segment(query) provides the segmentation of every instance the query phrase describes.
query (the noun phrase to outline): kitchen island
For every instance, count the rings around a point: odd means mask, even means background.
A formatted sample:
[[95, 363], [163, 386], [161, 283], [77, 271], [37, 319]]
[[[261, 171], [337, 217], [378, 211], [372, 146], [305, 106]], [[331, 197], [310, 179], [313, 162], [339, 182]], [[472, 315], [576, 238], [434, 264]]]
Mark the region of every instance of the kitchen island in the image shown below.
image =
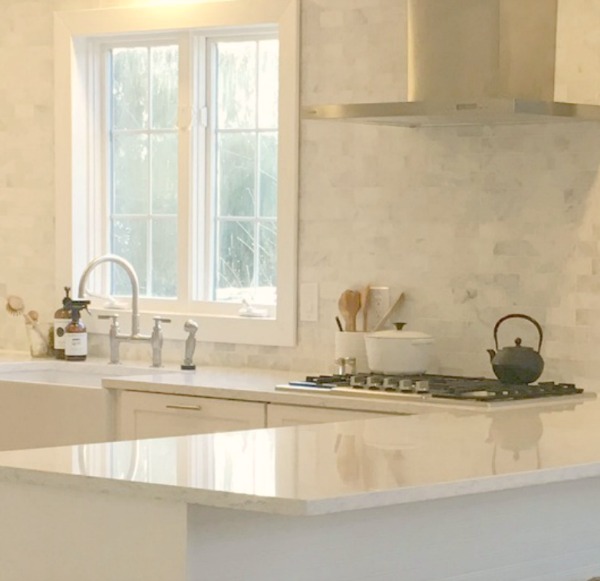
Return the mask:
[[305, 581], [424, 580], [583, 581], [600, 573], [600, 404], [592, 398], [573, 401], [512, 406], [466, 414], [457, 409], [377, 419], [0, 453], [0, 562], [4, 564], [3, 579], [114, 580]]

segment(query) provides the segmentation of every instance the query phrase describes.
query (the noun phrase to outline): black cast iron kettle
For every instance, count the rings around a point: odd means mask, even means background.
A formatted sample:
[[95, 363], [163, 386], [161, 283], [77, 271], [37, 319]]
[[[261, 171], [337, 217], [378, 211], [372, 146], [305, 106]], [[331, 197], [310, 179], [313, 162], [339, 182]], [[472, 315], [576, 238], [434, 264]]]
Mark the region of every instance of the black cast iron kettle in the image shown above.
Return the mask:
[[[494, 328], [494, 339], [497, 352], [492, 349], [488, 349], [494, 373], [501, 382], [508, 384], [526, 384], [534, 382], [541, 376], [544, 366], [544, 362], [540, 354], [543, 337], [542, 329], [538, 322], [528, 315], [520, 314], [511, 314], [499, 319]], [[522, 318], [528, 320], [536, 327], [539, 334], [539, 342], [537, 352], [532, 348], [521, 345], [521, 338], [515, 338], [515, 346], [498, 349], [498, 340], [497, 335], [498, 329], [503, 322], [511, 318]]]

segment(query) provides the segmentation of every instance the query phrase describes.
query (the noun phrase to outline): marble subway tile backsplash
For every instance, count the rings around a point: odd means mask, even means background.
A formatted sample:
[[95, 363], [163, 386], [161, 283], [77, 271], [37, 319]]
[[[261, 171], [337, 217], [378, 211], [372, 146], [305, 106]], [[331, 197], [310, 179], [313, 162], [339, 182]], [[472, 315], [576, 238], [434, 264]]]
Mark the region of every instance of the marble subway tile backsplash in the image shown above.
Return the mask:
[[[358, 125], [304, 122], [303, 160], [313, 168], [321, 158], [328, 159], [319, 170], [304, 175], [301, 202], [301, 275], [321, 277], [321, 288], [333, 295], [347, 285], [384, 284], [396, 291], [405, 290], [407, 298], [397, 317], [437, 337], [440, 370], [447, 372], [490, 373], [485, 347], [493, 345], [492, 329], [497, 319], [510, 312], [525, 312], [537, 318], [544, 327], [548, 344], [547, 370], [562, 379], [587, 378], [596, 352], [590, 331], [600, 327], [600, 273], [596, 271], [600, 239], [598, 235], [600, 192], [596, 175], [600, 162], [600, 140], [595, 123], [492, 127], [411, 129], [362, 127]], [[507, 345], [519, 334], [529, 345], [536, 345], [535, 329], [507, 323], [500, 341]], [[321, 317], [334, 316], [335, 302], [322, 296]], [[318, 212], [316, 207], [327, 210], [338, 204], [343, 208], [337, 213]], [[365, 155], [372, 161], [368, 168], [355, 161]], [[376, 201], [368, 202], [370, 192]]]
[[[544, 327], [545, 378], [589, 382], [600, 380], [600, 184], [600, 125], [590, 122], [519, 126], [446, 127], [416, 129], [364, 126], [346, 123], [303, 121], [301, 128], [299, 256], [299, 283], [319, 283], [319, 322], [300, 323], [296, 348], [268, 348], [229, 344], [197, 344], [197, 364], [269, 367], [324, 372], [333, 370], [333, 343], [338, 295], [347, 287], [359, 288], [368, 283], [389, 286], [393, 297], [403, 290], [407, 297], [395, 317], [436, 337], [439, 371], [451, 373], [491, 374], [486, 348], [493, 346], [492, 328], [498, 318], [513, 311], [533, 315]], [[51, 23], [53, 9], [138, 5], [144, 2], [123, 0], [52, 1], [11, 0], [0, 5], [0, 73], [11, 80], [0, 88], [0, 274], [7, 292], [25, 295], [29, 307], [51, 314], [60, 293], [53, 287], [53, 115]], [[381, 101], [403, 99], [407, 90], [400, 79], [405, 60], [400, 39], [404, 3], [393, 0], [302, 0], [302, 103]], [[24, 323], [0, 311], [0, 348], [26, 348]], [[518, 334], [528, 346], [536, 344], [535, 329], [515, 321], [501, 330], [501, 344], [511, 343]], [[184, 342], [165, 342], [164, 360], [180, 362]], [[147, 346], [122, 346], [124, 356], [150, 360]], [[107, 337], [93, 337], [91, 344], [96, 353], [107, 355]], [[24, 68], [37, 74], [22, 74]]]

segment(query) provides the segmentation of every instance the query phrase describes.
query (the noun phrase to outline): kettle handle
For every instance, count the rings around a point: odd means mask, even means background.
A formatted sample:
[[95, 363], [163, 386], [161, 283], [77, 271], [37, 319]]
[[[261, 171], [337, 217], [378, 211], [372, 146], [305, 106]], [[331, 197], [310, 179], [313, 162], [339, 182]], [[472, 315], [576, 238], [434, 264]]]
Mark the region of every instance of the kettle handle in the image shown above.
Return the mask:
[[499, 350], [498, 343], [497, 332], [499, 327], [502, 323], [508, 319], [513, 318], [522, 318], [527, 320], [531, 322], [536, 328], [539, 334], [539, 340], [537, 352], [539, 353], [541, 349], [543, 338], [543, 333], [542, 329], [540, 325], [536, 320], [529, 316], [524, 314], [509, 314], [499, 319], [495, 326], [493, 331], [496, 350]]

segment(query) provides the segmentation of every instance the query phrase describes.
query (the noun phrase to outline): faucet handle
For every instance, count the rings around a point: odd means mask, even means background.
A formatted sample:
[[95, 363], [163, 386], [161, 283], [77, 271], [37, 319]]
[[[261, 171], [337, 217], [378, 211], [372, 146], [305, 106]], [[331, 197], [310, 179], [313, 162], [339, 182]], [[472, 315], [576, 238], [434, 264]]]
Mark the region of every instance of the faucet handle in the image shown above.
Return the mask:
[[154, 325], [154, 329], [160, 329], [161, 327], [161, 323], [170, 323], [171, 319], [159, 316], [155, 316], [153, 317]]
[[112, 321], [112, 326], [118, 326], [118, 321], [119, 315], [115, 313], [116, 314], [98, 315], [98, 319], [106, 320], [111, 319]]

